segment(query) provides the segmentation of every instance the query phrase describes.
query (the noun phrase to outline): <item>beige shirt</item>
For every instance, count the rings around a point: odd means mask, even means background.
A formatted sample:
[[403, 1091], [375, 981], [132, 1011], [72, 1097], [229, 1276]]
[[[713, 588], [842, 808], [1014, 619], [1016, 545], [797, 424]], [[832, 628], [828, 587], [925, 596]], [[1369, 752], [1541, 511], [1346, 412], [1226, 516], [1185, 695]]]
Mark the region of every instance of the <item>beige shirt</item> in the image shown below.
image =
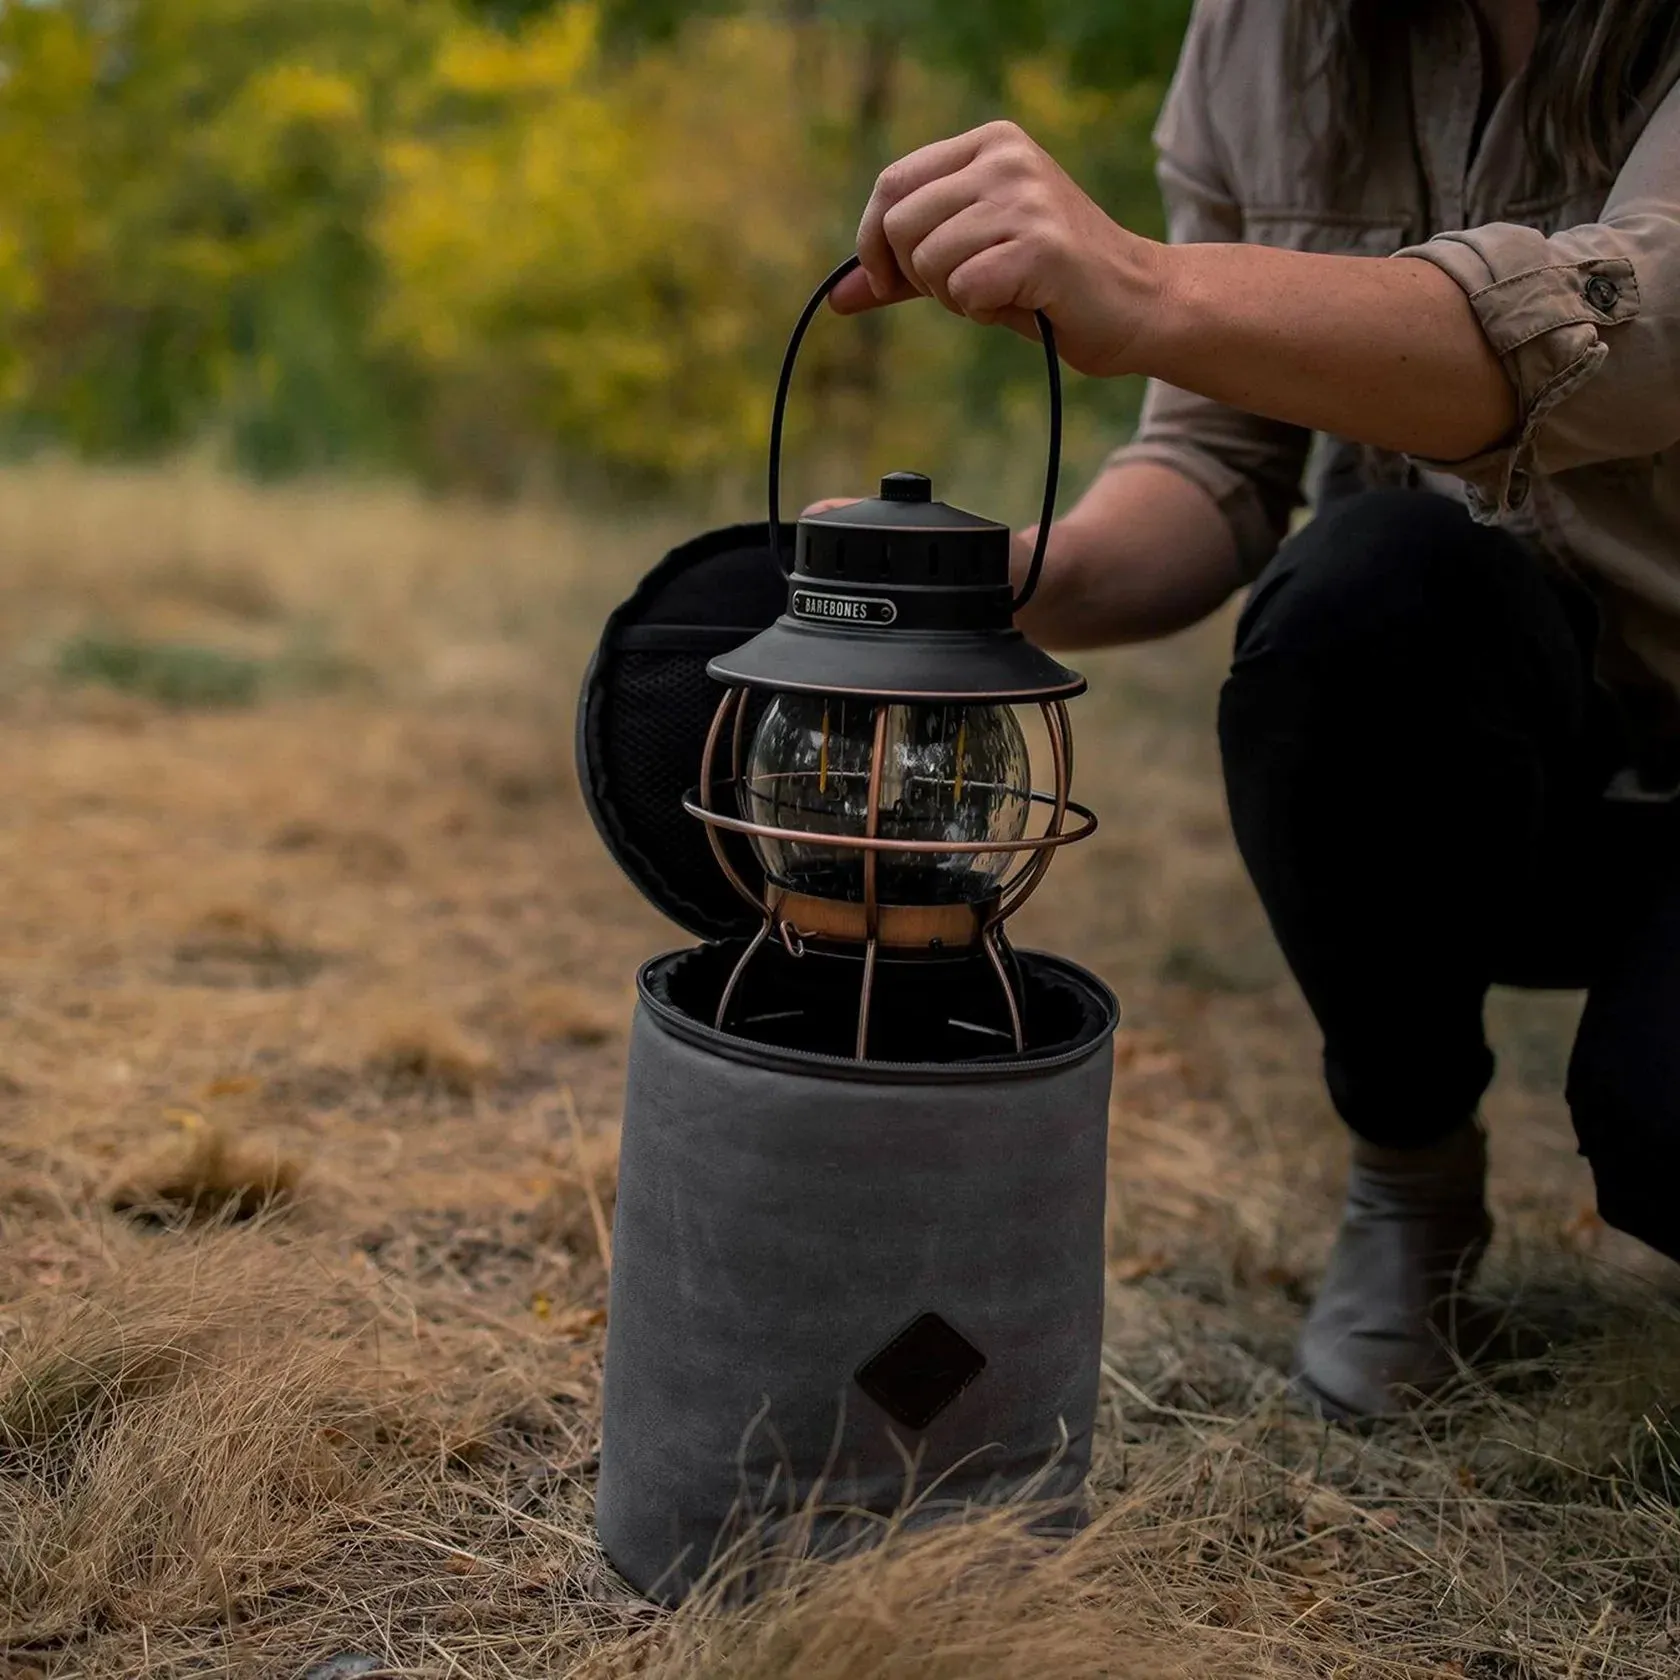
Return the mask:
[[[1375, 482], [1419, 482], [1464, 498], [1476, 518], [1506, 525], [1587, 581], [1599, 598], [1606, 631], [1601, 667], [1608, 678], [1680, 697], [1680, 62], [1669, 66], [1645, 100], [1648, 118], [1607, 196], [1527, 198], [1521, 83], [1505, 88], [1472, 152], [1484, 78], [1478, 27], [1465, 0], [1414, 34], [1409, 71], [1382, 83], [1368, 170], [1359, 193], [1332, 212], [1315, 186], [1311, 150], [1326, 91], [1301, 88], [1290, 54], [1285, 0], [1197, 0], [1181, 60], [1155, 133], [1172, 241], [1250, 242], [1306, 251], [1419, 257], [1434, 262], [1463, 287], [1518, 392], [1521, 422], [1513, 443], [1463, 463], [1406, 462], [1364, 451], [1364, 477]], [[1164, 463], [1206, 489], [1226, 514], [1251, 577], [1276, 550], [1301, 499], [1312, 434], [1157, 384], [1150, 386], [1137, 438], [1115, 458]]]

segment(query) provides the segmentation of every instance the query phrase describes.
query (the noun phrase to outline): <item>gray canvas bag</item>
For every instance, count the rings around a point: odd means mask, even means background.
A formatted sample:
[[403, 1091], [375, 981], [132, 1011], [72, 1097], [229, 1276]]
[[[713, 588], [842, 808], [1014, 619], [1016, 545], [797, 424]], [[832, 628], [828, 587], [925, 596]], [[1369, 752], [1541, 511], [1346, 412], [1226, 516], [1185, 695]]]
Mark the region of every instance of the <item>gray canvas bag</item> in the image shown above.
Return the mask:
[[772, 621], [785, 594], [761, 525], [714, 533], [671, 554], [610, 620], [585, 684], [578, 720], [579, 779], [602, 837], [644, 894], [705, 943], [646, 963], [630, 1042], [609, 1312], [597, 1526], [609, 1558], [640, 1592], [677, 1601], [718, 1558], [776, 1544], [833, 1549], [864, 1542], [897, 1512], [923, 1523], [1008, 1499], [1027, 1499], [1040, 1529], [1070, 1529], [1082, 1522], [1101, 1359], [1107, 1119], [1117, 1005], [1103, 983], [1064, 960], [1025, 951], [1016, 957], [1028, 1039], [1024, 1054], [999, 1054], [965, 1028], [996, 984], [975, 959], [880, 968], [869, 1062], [849, 1059], [858, 973], [845, 959], [771, 951], [753, 965], [725, 1033], [710, 1025], [726, 975], [757, 923], [719, 874], [700, 826], [681, 811], [720, 690], [705, 676], [705, 660]]

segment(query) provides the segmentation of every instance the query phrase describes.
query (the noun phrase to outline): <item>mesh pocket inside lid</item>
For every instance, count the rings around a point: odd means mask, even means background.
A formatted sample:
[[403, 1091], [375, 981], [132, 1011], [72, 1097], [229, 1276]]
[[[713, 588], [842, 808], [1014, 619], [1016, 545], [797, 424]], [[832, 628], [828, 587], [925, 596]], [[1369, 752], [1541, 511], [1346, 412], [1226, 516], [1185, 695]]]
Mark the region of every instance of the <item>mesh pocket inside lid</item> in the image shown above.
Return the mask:
[[[669, 554], [608, 619], [580, 695], [577, 730], [578, 777], [596, 827], [617, 862], [654, 906], [704, 940], [738, 937], [756, 930], [758, 918], [720, 872], [701, 824], [683, 812], [682, 799], [697, 784], [705, 737], [724, 689], [706, 675], [706, 663], [765, 629], [786, 607], [786, 583], [768, 547], [768, 527], [762, 523], [709, 532]], [[730, 853], [746, 880], [756, 884], [762, 874], [744, 845]]]

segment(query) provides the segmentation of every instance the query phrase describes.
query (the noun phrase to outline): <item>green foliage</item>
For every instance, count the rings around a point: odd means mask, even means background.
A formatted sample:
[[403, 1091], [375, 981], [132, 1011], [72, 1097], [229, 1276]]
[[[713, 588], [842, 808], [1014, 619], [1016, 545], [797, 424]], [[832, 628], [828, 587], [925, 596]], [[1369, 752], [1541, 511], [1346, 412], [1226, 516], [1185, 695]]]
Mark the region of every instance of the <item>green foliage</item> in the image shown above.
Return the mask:
[[[1170, 73], [1193, 0], [920, 0], [795, 0], [781, 7], [782, 15], [879, 30], [917, 57], [953, 67], [993, 96], [1003, 91], [1009, 65], [1026, 57], [1055, 53], [1077, 79], [1112, 88]], [[752, 9], [717, 0], [607, 0], [602, 11], [610, 33], [643, 41], [670, 39], [682, 25], [704, 15]], [[552, 9], [557, 0], [467, 0], [475, 10], [515, 23]]]
[[82, 636], [64, 645], [57, 662], [58, 676], [68, 683], [102, 686], [182, 708], [212, 708], [249, 706], [258, 699], [263, 672], [259, 662], [214, 648], [188, 644], [158, 643], [118, 636]]
[[[380, 120], [425, 61], [428, 39], [451, 13], [396, 0], [139, 0], [127, 7], [6, 8], [0, 12], [0, 55], [13, 69], [0, 98], [0, 156], [7, 160], [0, 218], [32, 260], [34, 307], [20, 324], [27, 365], [13, 421], [94, 454], [169, 447], [215, 424], [229, 432], [240, 460], [258, 469], [294, 470], [379, 452], [385, 402], [358, 347], [381, 280], [367, 230], [381, 190]], [[55, 178], [19, 195], [18, 159], [50, 154]]]
[[79, 636], [65, 643], [58, 652], [55, 671], [60, 680], [71, 685], [104, 687], [182, 709], [214, 709], [250, 706], [276, 695], [326, 692], [370, 681], [368, 671], [334, 651], [312, 626], [299, 626], [288, 645], [266, 659], [203, 644], [157, 641], [117, 631]]
[[[768, 391], [788, 323], [812, 281], [845, 248], [867, 180], [889, 155], [1001, 111], [1016, 115], [1117, 213], [1146, 228], [1156, 219], [1146, 133], [1186, 10], [1181, 0], [891, 0], [787, 0], [744, 7], [713, 0], [80, 0], [28, 5], [0, 6], [0, 443], [132, 456], [212, 436], [246, 469], [267, 475], [366, 464], [506, 490], [577, 461], [649, 482], [706, 483], [752, 471], [762, 448]], [[884, 452], [938, 468], [983, 425], [1009, 429], [1038, 397], [1031, 351], [1001, 333], [939, 327], [914, 308], [893, 320], [819, 334], [799, 411], [808, 441], [856, 467]], [[1135, 392], [1075, 385], [1091, 438], [1123, 426]]]
[[1081, 82], [1112, 88], [1170, 73], [1189, 13], [1191, 0], [824, 0], [823, 9], [841, 21], [885, 28], [929, 61], [951, 65], [992, 95], [1003, 92], [1010, 65], [1051, 53]]

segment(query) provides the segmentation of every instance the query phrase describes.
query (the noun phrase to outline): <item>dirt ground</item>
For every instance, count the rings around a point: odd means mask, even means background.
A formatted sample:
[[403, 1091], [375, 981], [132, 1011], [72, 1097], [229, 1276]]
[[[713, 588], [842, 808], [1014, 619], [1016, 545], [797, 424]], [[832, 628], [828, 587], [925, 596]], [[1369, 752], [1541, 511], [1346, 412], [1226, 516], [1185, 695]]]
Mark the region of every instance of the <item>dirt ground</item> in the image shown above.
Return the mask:
[[1051, 1555], [999, 1525], [912, 1539], [834, 1570], [789, 1566], [786, 1588], [747, 1612], [705, 1599], [670, 1617], [636, 1602], [601, 1564], [589, 1526], [617, 1119], [635, 965], [681, 939], [618, 875], [583, 815], [570, 763], [572, 698], [596, 625], [681, 526], [659, 515], [630, 526], [534, 508], [487, 510], [378, 489], [256, 491], [190, 468], [125, 475], [47, 466], [0, 473], [0, 881], [0, 1676], [397, 1675], [1033, 1676], [1670, 1677], [1680, 1673], [1680, 1471], [1668, 1409], [1680, 1368], [1680, 1312], [1596, 1220], [1558, 1091], [1576, 999], [1499, 997], [1492, 1017], [1504, 1070], [1489, 1103], [1501, 1233], [1488, 1284], [1533, 1344], [1527, 1356], [1417, 1421], [1358, 1437], [1297, 1416], [1279, 1393], [1291, 1341], [1331, 1230], [1345, 1148], [1317, 1081], [1314, 1038], [1235, 860], [1225, 827], [1210, 733], [1226, 623], [1158, 648], [1089, 659], [1094, 693], [1076, 708], [1081, 788], [1104, 828], [1057, 864], [1021, 935], [1098, 968], [1124, 1001], [1112, 1122], [1110, 1326], [1091, 1533]]

